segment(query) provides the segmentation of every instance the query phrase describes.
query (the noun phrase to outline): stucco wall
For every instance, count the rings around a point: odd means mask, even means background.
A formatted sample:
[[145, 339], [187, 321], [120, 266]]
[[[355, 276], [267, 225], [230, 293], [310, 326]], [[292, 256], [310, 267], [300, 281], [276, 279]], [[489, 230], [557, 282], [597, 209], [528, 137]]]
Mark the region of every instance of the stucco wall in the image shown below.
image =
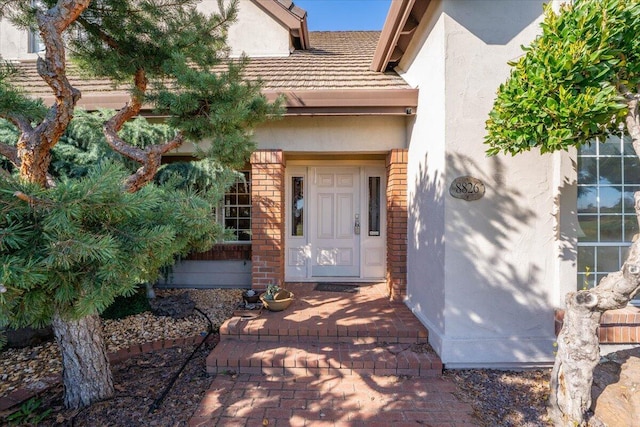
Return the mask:
[[441, 1], [431, 1], [428, 13], [429, 18], [423, 21], [406, 57], [413, 59], [403, 76], [411, 86], [420, 87], [417, 117], [409, 128], [408, 195], [408, 209], [407, 300], [414, 311], [430, 329], [432, 344], [436, 349], [441, 347], [440, 339], [445, 333], [445, 240], [445, 205], [444, 201], [445, 169], [446, 117], [444, 108], [446, 87], [445, 80], [445, 26]]
[[[409, 246], [409, 267], [408, 304], [430, 329], [432, 343], [448, 367], [533, 365], [550, 363], [553, 359], [553, 311], [563, 293], [575, 285], [575, 279], [566, 285], [559, 282], [575, 275], [571, 251], [563, 251], [560, 237], [572, 220], [571, 212], [559, 211], [558, 202], [576, 196], [570, 180], [572, 166], [570, 156], [559, 154], [542, 156], [535, 151], [514, 157], [486, 157], [484, 144], [485, 122], [493, 103], [496, 89], [509, 75], [507, 62], [521, 55], [520, 45], [531, 41], [537, 33], [542, 7], [542, 1], [447, 0], [432, 3], [418, 34], [400, 66], [407, 71], [404, 76], [411, 84], [420, 87], [419, 115], [410, 138], [410, 203], [411, 222], [410, 235], [417, 238]], [[481, 200], [469, 202], [451, 197], [448, 190], [452, 179], [466, 174], [480, 179], [486, 184], [486, 194]], [[431, 113], [425, 118], [425, 104]], [[443, 260], [443, 270], [435, 265]]]
[[[289, 31], [250, 0], [240, 0], [238, 8], [238, 18], [229, 30], [228, 43], [231, 48], [231, 56], [238, 56], [243, 53], [253, 57], [266, 56], [289, 56], [291, 49]], [[4, 59], [35, 59], [38, 55], [28, 52], [28, 46], [29, 40], [27, 31], [18, 29], [6, 20], [0, 20], [0, 56]], [[203, 0], [198, 6], [200, 10], [209, 12], [218, 10], [217, 0]]]
[[19, 60], [36, 59], [37, 55], [32, 53], [28, 53], [29, 43], [28, 31], [24, 30], [20, 30], [13, 26], [10, 22], [3, 18], [0, 22], [0, 57], [5, 60]]
[[[229, 30], [228, 43], [231, 48], [231, 56], [238, 56], [243, 53], [251, 57], [270, 56], [289, 56], [291, 48], [289, 31], [250, 0], [240, 0], [238, 6], [238, 18]], [[199, 9], [208, 12], [218, 10], [217, 0], [204, 0], [198, 5]]]
[[304, 152], [371, 153], [385, 153], [394, 148], [406, 148], [406, 124], [407, 118], [403, 116], [327, 116], [321, 117], [299, 116], [289, 116], [277, 121], [270, 122], [259, 127], [255, 132], [255, 139], [259, 149], [281, 149], [287, 153]]
[[[302, 154], [307, 155], [319, 154], [330, 155], [352, 155], [356, 158], [362, 158], [362, 154], [379, 155], [382, 160], [389, 150], [396, 148], [406, 148], [407, 136], [407, 121], [411, 120], [404, 116], [357, 116], [353, 117], [343, 116], [286, 116], [281, 119], [261, 124], [254, 132], [253, 137], [258, 149], [271, 149], [282, 150], [288, 155]], [[194, 149], [190, 143], [185, 143], [171, 154], [182, 154], [193, 153]], [[206, 150], [208, 142], [202, 142], [202, 148]]]

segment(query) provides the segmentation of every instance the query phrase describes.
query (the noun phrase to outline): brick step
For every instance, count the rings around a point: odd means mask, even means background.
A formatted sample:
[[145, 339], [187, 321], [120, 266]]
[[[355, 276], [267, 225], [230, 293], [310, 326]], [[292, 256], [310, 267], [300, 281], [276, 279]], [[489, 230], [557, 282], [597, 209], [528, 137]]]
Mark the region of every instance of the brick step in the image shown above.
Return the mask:
[[248, 320], [238, 317], [234, 317], [224, 322], [220, 329], [220, 340], [233, 339], [247, 341], [318, 343], [384, 344], [422, 344], [428, 342], [428, 330], [415, 320], [409, 328], [407, 322], [397, 325], [387, 322], [380, 324], [373, 322], [338, 325], [334, 324], [323, 324], [313, 325], [308, 322], [301, 324], [294, 322], [285, 322], [270, 324], [260, 322], [260, 318]]
[[438, 356], [429, 349], [428, 345], [403, 343], [387, 344], [372, 344], [289, 342], [250, 341], [227, 338], [219, 343], [207, 358], [207, 372], [211, 374], [228, 372], [269, 375], [322, 375], [327, 374], [346, 375], [406, 375], [424, 377], [433, 377], [442, 375], [443, 365]]

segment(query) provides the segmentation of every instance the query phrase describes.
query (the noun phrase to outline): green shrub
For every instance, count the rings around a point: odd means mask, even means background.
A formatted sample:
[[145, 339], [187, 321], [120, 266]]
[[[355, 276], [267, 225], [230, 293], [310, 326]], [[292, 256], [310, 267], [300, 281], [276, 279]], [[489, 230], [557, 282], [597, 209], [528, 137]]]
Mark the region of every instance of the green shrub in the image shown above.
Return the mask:
[[27, 425], [32, 426], [37, 426], [41, 421], [45, 419], [51, 414], [52, 410], [42, 408], [42, 401], [34, 397], [26, 401], [20, 406], [19, 410], [8, 416], [7, 415], [6, 421], [8, 421], [10, 426], [23, 426]]
[[131, 315], [142, 313], [150, 310], [149, 302], [146, 295], [146, 291], [145, 287], [141, 287], [132, 295], [127, 297], [123, 296], [116, 297], [114, 301], [101, 315], [103, 319], [121, 319]]

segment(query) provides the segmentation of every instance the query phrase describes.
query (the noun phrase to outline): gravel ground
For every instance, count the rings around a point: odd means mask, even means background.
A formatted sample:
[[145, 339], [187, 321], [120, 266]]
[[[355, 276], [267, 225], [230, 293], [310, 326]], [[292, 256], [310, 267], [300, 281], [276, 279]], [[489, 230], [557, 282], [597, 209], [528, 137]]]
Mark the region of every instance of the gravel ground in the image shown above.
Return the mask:
[[[211, 378], [206, 374], [205, 360], [212, 347], [204, 345], [197, 353], [160, 407], [153, 413], [148, 412], [151, 404], [163, 391], [170, 378], [184, 362], [195, 347], [162, 350], [134, 357], [113, 367], [116, 395], [108, 401], [97, 403], [81, 411], [64, 410], [62, 402], [62, 386], [57, 386], [40, 395], [42, 402], [34, 415], [50, 408], [51, 414], [36, 425], [44, 426], [185, 426], [211, 382]], [[450, 370], [445, 372], [445, 377], [451, 379], [459, 388], [458, 397], [472, 404], [479, 425], [489, 427], [519, 427], [550, 426], [546, 421], [546, 401], [548, 393], [549, 370], [541, 370], [518, 372], [487, 370]], [[142, 343], [159, 339], [186, 337], [196, 335], [207, 330], [208, 322], [198, 314], [179, 320], [144, 313], [117, 321], [105, 321], [104, 336], [109, 351], [115, 351], [134, 343]], [[41, 346], [22, 349], [10, 349], [0, 354], [0, 397], [19, 387], [36, 387], [42, 378], [60, 372], [59, 352], [53, 342]], [[241, 290], [199, 290], [189, 292], [197, 307], [206, 312], [217, 329], [231, 314], [241, 299]], [[5, 421], [0, 413], [0, 426]]]
[[[36, 409], [13, 425], [45, 427], [147, 427], [151, 426], [164, 427], [186, 427], [189, 420], [213, 380], [206, 372], [206, 357], [214, 346], [206, 344], [199, 349], [163, 399], [159, 400], [173, 377], [195, 349], [195, 346], [160, 350], [134, 357], [112, 367], [115, 392], [112, 398], [99, 402], [81, 410], [68, 410], [63, 407], [63, 387], [59, 385], [39, 395], [40, 403]], [[2, 414], [0, 414], [0, 425], [4, 425]], [[40, 416], [47, 410], [51, 412], [46, 416]]]
[[[208, 331], [208, 321], [200, 314], [196, 312], [191, 316], [183, 319], [175, 319], [168, 317], [158, 317], [147, 312], [118, 320], [105, 320], [103, 326], [103, 334], [108, 352], [113, 352], [137, 343], [139, 344], [159, 340], [194, 336]], [[59, 351], [55, 342], [49, 342], [39, 346], [16, 349], [7, 349], [0, 354], [0, 396], [5, 396], [20, 387], [38, 389], [43, 378], [52, 376], [61, 372], [61, 361]], [[241, 290], [233, 289], [215, 289], [211, 290], [189, 290], [191, 299], [195, 302], [197, 307], [207, 314], [216, 330], [231, 315], [238, 303], [242, 301]], [[183, 291], [159, 291], [157, 295], [164, 295]]]
[[482, 426], [489, 427], [501, 426], [508, 427], [526, 427], [551, 426], [546, 415], [546, 407], [549, 391], [548, 387], [551, 369], [539, 370], [517, 371], [477, 370], [451, 370], [445, 371], [445, 377], [451, 379], [458, 387], [457, 397], [471, 404], [474, 410], [474, 414]]

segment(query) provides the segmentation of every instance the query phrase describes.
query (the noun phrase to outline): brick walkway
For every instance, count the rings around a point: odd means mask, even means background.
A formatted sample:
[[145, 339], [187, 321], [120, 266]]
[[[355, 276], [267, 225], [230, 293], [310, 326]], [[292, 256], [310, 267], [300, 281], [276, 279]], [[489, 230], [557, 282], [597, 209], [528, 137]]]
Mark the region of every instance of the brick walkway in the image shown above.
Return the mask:
[[462, 403], [454, 396], [455, 386], [441, 376], [442, 362], [427, 346], [428, 332], [403, 303], [389, 301], [384, 284], [362, 284], [356, 294], [317, 291], [312, 283], [298, 283], [285, 286], [296, 295], [294, 302], [284, 312], [264, 312], [255, 319], [230, 318], [220, 329], [220, 342], [207, 359], [207, 372], [218, 375], [190, 421], [191, 426], [378, 426], [393, 427], [414, 426], [451, 427], [477, 425], [472, 421], [470, 405]]
[[211, 387], [190, 422], [190, 426], [256, 427], [261, 426], [336, 426], [398, 427], [413, 426], [450, 427], [477, 426], [471, 415], [471, 406], [461, 402], [452, 394], [457, 389], [450, 381], [440, 378], [399, 377], [393, 376], [341, 376], [331, 375], [309, 376], [272, 376], [239, 374], [235, 375], [217, 375]]

